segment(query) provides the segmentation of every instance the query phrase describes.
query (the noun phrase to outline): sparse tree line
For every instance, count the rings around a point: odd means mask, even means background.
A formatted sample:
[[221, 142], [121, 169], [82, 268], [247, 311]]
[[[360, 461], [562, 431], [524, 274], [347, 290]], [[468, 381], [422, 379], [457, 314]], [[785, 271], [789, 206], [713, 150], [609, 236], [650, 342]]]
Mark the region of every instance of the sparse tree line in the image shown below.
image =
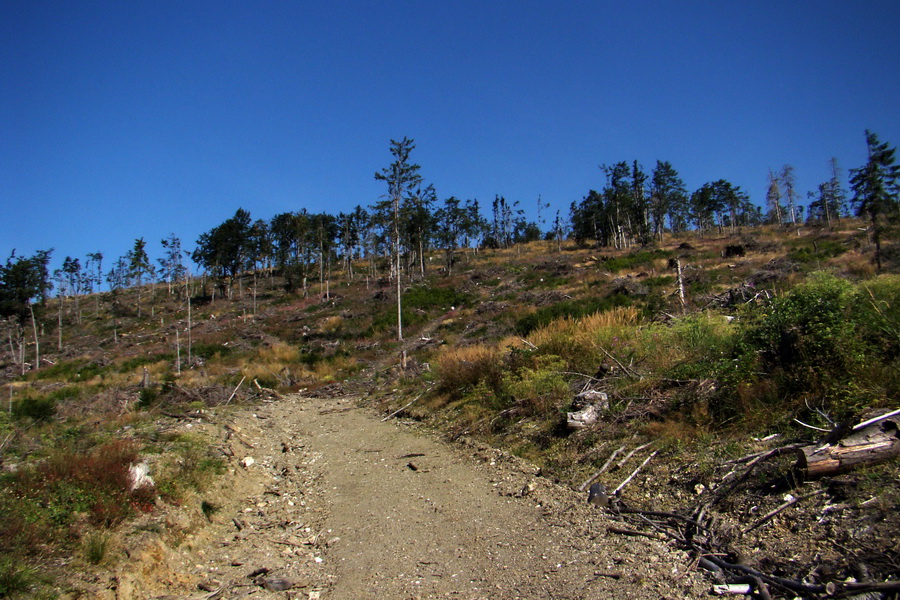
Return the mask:
[[[66, 256], [61, 268], [49, 273], [50, 249], [27, 257], [12, 253], [0, 270], [0, 317], [20, 333], [7, 336], [11, 351], [17, 354], [14, 339], [21, 339], [30, 320], [35, 328], [34, 307], [41, 307], [54, 287], [60, 299], [60, 322], [63, 299], [73, 298], [76, 321], [81, 317], [80, 297], [100, 290], [104, 280], [111, 291], [141, 287], [150, 282], [164, 282], [170, 294], [185, 294], [189, 276], [188, 257], [216, 281], [222, 294], [231, 294], [234, 281], [242, 286], [240, 274], [252, 274], [254, 293], [258, 278], [280, 276], [286, 289], [307, 292], [313, 281], [327, 297], [330, 277], [339, 269], [347, 279], [384, 277], [399, 284], [399, 276], [424, 278], [429, 254], [440, 250], [444, 269], [450, 274], [459, 251], [477, 252], [479, 248], [506, 248], [541, 238], [559, 243], [570, 238], [580, 244], [621, 249], [661, 242], [665, 235], [694, 230], [701, 233], [767, 224], [797, 226], [805, 220], [791, 165], [769, 172], [765, 208], [753, 204], [746, 193], [722, 178], [689, 193], [675, 168], [668, 161], [658, 161], [649, 175], [637, 161], [600, 165], [606, 184], [571, 205], [567, 220], [557, 211], [548, 228], [543, 213], [550, 207], [537, 198], [538, 222], [526, 220], [521, 203], [496, 195], [486, 217], [478, 200], [450, 197], [440, 200], [434, 186], [424, 183], [420, 166], [410, 160], [415, 141], [407, 138], [389, 144], [394, 161], [374, 176], [387, 184], [387, 193], [373, 205], [335, 214], [300, 211], [279, 213], [269, 220], [252, 220], [249, 212], [239, 208], [231, 218], [199, 236], [190, 254], [174, 234], [161, 241], [164, 257], [151, 261], [142, 237], [104, 273], [102, 252], [89, 253], [84, 261]], [[869, 230], [876, 248], [875, 259], [881, 269], [881, 239], [885, 221], [899, 218], [897, 150], [866, 131], [868, 157], [864, 165], [850, 171], [850, 195], [843, 189], [836, 160], [829, 162], [830, 178], [809, 194], [805, 222], [830, 225], [854, 210], [869, 221]]]

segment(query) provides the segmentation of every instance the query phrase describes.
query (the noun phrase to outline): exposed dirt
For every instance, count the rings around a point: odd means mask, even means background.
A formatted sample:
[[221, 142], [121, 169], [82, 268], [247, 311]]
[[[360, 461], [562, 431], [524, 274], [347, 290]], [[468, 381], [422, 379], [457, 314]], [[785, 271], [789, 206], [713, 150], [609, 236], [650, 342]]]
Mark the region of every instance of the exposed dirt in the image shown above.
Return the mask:
[[[117, 561], [114, 574], [85, 577], [80, 587], [92, 597], [122, 600], [134, 598], [472, 598], [687, 598], [707, 596], [710, 583], [694, 570], [687, 555], [657, 539], [616, 535], [606, 531], [614, 523], [599, 508], [586, 504], [586, 497], [542, 478], [534, 467], [504, 453], [471, 443], [445, 444], [416, 426], [392, 420], [385, 422], [349, 398], [317, 399], [292, 397], [191, 425], [222, 433], [231, 468], [218, 489], [202, 497], [216, 508], [208, 524], [197, 506], [168, 516], [167, 530], [184, 530], [182, 538], [161, 537], [148, 526], [128, 543], [130, 558]], [[287, 591], [267, 590], [290, 583]], [[268, 570], [254, 579], [249, 574]]]

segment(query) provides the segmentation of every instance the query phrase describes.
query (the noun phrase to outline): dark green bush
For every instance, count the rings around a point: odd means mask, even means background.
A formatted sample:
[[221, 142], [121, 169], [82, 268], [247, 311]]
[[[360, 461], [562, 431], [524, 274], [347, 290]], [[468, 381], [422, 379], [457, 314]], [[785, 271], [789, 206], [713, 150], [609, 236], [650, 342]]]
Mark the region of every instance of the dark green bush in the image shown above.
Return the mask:
[[426, 310], [434, 308], [438, 308], [449, 311], [451, 307], [457, 307], [468, 301], [469, 297], [465, 294], [453, 288], [448, 287], [426, 286], [418, 286], [405, 291], [402, 296], [402, 304], [405, 308]]
[[661, 258], [669, 258], [674, 253], [659, 249], [652, 250], [643, 250], [620, 257], [608, 258], [604, 259], [603, 265], [609, 272], [614, 273], [628, 269], [634, 269], [651, 263], [655, 260]]
[[793, 261], [801, 263], [807, 263], [839, 256], [847, 251], [847, 247], [845, 245], [833, 240], [827, 239], [823, 239], [815, 241], [808, 245], [804, 245], [793, 249], [788, 253], [788, 258]]
[[857, 332], [856, 310], [859, 300], [856, 289], [850, 282], [822, 273], [813, 275], [806, 283], [797, 286], [757, 314], [747, 327], [740, 343], [742, 350], [759, 356], [759, 364], [764, 372], [782, 374], [785, 386], [790, 391], [807, 390], [825, 381], [842, 380], [864, 359], [866, 347]]
[[62, 361], [38, 371], [34, 374], [34, 378], [38, 380], [75, 381], [84, 381], [92, 378], [102, 373], [106, 369], [94, 362], [82, 359], [68, 361]]
[[160, 392], [156, 386], [151, 386], [140, 389], [139, 396], [138, 407], [141, 409], [148, 409], [152, 407], [157, 400]]
[[12, 411], [13, 417], [17, 419], [22, 419], [29, 418], [37, 422], [49, 421], [56, 414], [56, 402], [52, 397], [46, 396], [36, 396], [26, 395], [13, 404]]
[[723, 361], [717, 377], [722, 384], [712, 408], [727, 417], [740, 416], [750, 402], [769, 411], [772, 418], [808, 412], [810, 404], [823, 408], [837, 418], [844, 418], [865, 407], [886, 400], [887, 389], [882, 383], [887, 373], [896, 370], [900, 316], [895, 307], [900, 301], [900, 278], [887, 278], [859, 286], [825, 273], [815, 273], [806, 281], [766, 305], [751, 309], [742, 316], [742, 324], [731, 360]]
[[206, 359], [210, 359], [217, 355], [224, 357], [231, 353], [233, 349], [222, 344], [208, 343], [196, 343], [192, 345], [192, 356]]

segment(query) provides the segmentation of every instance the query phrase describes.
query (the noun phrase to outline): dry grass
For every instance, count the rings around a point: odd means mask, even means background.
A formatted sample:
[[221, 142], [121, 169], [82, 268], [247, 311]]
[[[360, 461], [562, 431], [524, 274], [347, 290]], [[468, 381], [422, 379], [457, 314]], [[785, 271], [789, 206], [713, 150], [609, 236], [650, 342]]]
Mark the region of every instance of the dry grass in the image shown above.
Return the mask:
[[580, 318], [562, 318], [532, 332], [527, 340], [544, 353], [560, 356], [576, 370], [593, 370], [603, 361], [606, 352], [623, 357], [623, 350], [637, 346], [633, 342], [640, 333], [639, 325], [641, 320], [638, 309], [634, 307], [617, 307], [617, 308]]
[[874, 277], [876, 272], [876, 268], [871, 256], [858, 252], [851, 251], [829, 260], [829, 265], [837, 269], [838, 272], [855, 279], [868, 279]]
[[502, 352], [495, 347], [484, 345], [474, 345], [472, 346], [449, 349], [440, 355], [435, 362], [435, 369], [441, 390], [453, 392], [472, 388], [484, 379], [491, 379], [498, 380], [502, 375]]

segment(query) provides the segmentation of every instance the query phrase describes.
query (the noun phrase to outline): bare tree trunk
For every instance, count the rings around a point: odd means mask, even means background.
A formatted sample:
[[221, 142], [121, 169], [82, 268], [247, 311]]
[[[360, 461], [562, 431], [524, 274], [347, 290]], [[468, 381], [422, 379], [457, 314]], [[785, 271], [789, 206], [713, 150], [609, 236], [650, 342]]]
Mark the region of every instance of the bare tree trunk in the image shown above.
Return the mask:
[[59, 296], [58, 325], [58, 351], [62, 351], [63, 347], [62, 340], [62, 326], [63, 322], [62, 318], [63, 308], [63, 296]]
[[188, 367], [190, 368], [192, 365], [192, 325], [191, 302], [191, 297], [192, 296], [188, 295], [188, 317], [187, 321], [188, 335], [188, 345], [187, 349], [188, 355]]
[[35, 344], [35, 363], [32, 370], [37, 370], [40, 366], [40, 350], [37, 326], [36, 320], [33, 308], [33, 304], [29, 303], [29, 308], [33, 327], [33, 331]]

